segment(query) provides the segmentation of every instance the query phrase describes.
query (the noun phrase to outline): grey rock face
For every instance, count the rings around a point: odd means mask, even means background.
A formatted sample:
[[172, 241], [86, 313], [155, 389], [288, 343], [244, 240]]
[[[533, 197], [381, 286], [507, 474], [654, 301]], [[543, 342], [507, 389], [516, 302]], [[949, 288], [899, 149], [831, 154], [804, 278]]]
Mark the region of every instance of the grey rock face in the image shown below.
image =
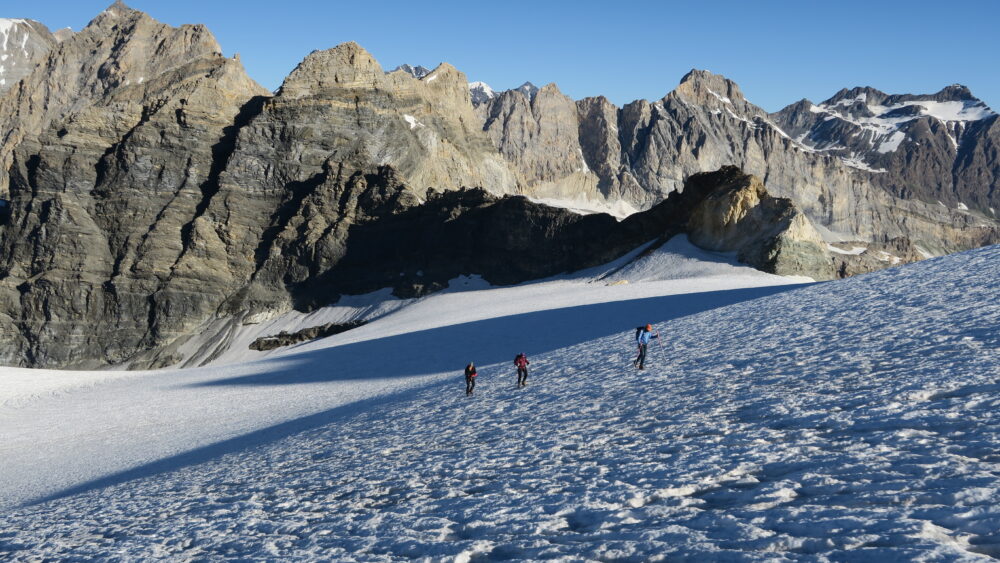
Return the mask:
[[[885, 174], [853, 156], [849, 158], [795, 139], [783, 127], [799, 137], [814, 123], [808, 102], [799, 102], [797, 110], [771, 116], [746, 100], [736, 84], [721, 76], [698, 70], [689, 72], [674, 91], [652, 104], [642, 99], [618, 109], [599, 97], [577, 102], [577, 141], [566, 135], [546, 143], [535, 142], [543, 120], [560, 122], [559, 132], [570, 127], [573, 120], [561, 106], [550, 102], [544, 111], [511, 95], [499, 96], [476, 109], [500, 152], [521, 170], [525, 193], [537, 193], [558, 185], [551, 195], [615, 200], [643, 210], [683, 187], [686, 177], [732, 164], [764, 180], [774, 195], [791, 199], [827, 241], [850, 240], [881, 242], [905, 238], [932, 254], [970, 248], [985, 241], [994, 241], [997, 224], [994, 211], [984, 207], [976, 193], [995, 193], [996, 118], [978, 120], [965, 127], [960, 158], [970, 163], [951, 172], [955, 158], [942, 158], [936, 152], [890, 155], [886, 158], [922, 158], [920, 166], [897, 165], [898, 174]], [[965, 89], [954, 87], [930, 97], [877, 97], [871, 92], [842, 92], [842, 100], [854, 99], [864, 94], [905, 111], [924, 111], [907, 107], [920, 103], [939, 112], [946, 109], [970, 115], [987, 111]], [[914, 135], [923, 131], [923, 143], [947, 138], [947, 127], [928, 117], [914, 120]], [[920, 194], [942, 193], [944, 183], [933, 179], [951, 175], [962, 182], [948, 180], [953, 191], [966, 201], [965, 206], [941, 204]], [[567, 165], [567, 155], [577, 143], [589, 166], [583, 175]], [[851, 136], [854, 130], [825, 121], [827, 127], [840, 127], [829, 135]], [[843, 110], [861, 116], [870, 110], [859, 106]], [[549, 158], [545, 154], [553, 144], [558, 147]]]
[[0, 18], [0, 94], [10, 89], [20, 80], [31, 72], [34, 68], [59, 40], [42, 24], [33, 20]]
[[220, 280], [228, 274], [210, 265], [201, 269], [187, 267], [194, 256], [207, 257], [213, 249], [199, 238], [199, 211], [218, 178], [218, 163], [231, 148], [234, 125], [253, 97], [267, 93], [246, 76], [239, 62], [221, 57], [214, 39], [200, 26], [172, 28], [116, 3], [77, 35], [56, 46], [41, 66], [0, 99], [0, 119], [10, 127], [4, 156], [10, 163], [11, 220], [0, 233], [0, 323], [6, 332], [19, 335], [0, 350], [0, 358], [8, 365], [96, 366], [126, 361], [141, 349], [155, 347], [180, 335], [202, 315], [213, 311], [228, 289]]
[[72, 37], [75, 32], [71, 28], [67, 27], [68, 28], [62, 28], [52, 33], [56, 41], [57, 42], [61, 42], [66, 40]]
[[580, 191], [579, 183], [586, 182], [588, 176], [595, 182], [580, 147], [578, 118], [575, 102], [561, 93], [553, 83], [540, 88], [532, 100], [516, 89], [504, 92], [479, 109], [485, 113], [484, 130], [498, 147], [501, 155], [516, 168], [522, 182], [531, 188], [526, 193], [542, 196], [571, 196]]

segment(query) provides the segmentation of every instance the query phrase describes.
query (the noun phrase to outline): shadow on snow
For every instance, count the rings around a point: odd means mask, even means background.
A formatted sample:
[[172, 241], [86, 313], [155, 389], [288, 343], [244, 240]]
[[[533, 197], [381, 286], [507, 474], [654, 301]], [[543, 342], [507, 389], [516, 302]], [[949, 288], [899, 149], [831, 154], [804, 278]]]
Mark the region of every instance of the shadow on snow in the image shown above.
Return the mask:
[[[631, 350], [634, 345], [634, 327], [651, 322], [660, 323], [712, 309], [779, 293], [803, 286], [792, 285], [727, 290], [626, 300], [530, 312], [439, 327], [303, 352], [294, 356], [286, 355], [261, 361], [262, 366], [275, 365], [273, 370], [203, 383], [195, 386], [260, 385], [285, 385], [382, 378], [400, 378], [454, 371], [458, 374], [471, 360], [479, 367], [499, 363], [510, 363], [518, 352], [525, 352], [529, 357], [619, 333], [623, 349]], [[668, 341], [671, 335], [662, 325], [657, 328]]]
[[[614, 334], [620, 334], [622, 349], [633, 353], [635, 327], [650, 321], [659, 323], [720, 307], [772, 295], [801, 287], [796, 284], [654, 297], [545, 310], [469, 322], [304, 352], [292, 357], [285, 356], [261, 361], [262, 366], [275, 365], [272, 371], [198, 384], [194, 386], [261, 386], [409, 377], [452, 371], [456, 373], [456, 393], [461, 393], [461, 371], [466, 363], [474, 360], [478, 366], [511, 362], [518, 352], [537, 355]], [[86, 482], [23, 504], [29, 506], [109, 487], [203, 463], [341, 420], [366, 409], [411, 395], [415, 390], [410, 390], [358, 401], [292, 420]], [[662, 337], [670, 339], [669, 332], [660, 326]], [[480, 369], [480, 375], [494, 375], [490, 371]]]

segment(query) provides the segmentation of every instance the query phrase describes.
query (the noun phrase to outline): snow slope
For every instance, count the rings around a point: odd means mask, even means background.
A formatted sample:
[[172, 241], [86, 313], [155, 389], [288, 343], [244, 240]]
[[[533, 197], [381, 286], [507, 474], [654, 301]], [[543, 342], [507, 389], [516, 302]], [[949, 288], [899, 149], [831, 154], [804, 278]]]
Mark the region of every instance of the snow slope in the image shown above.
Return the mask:
[[[652, 300], [673, 295], [672, 315], [687, 314], [774, 292], [794, 280], [764, 274], [697, 249], [680, 238], [636, 260], [642, 248], [614, 263], [568, 276], [516, 287], [492, 288], [480, 279], [455, 279], [450, 290], [419, 300], [394, 300], [381, 293], [352, 299], [309, 315], [292, 313], [259, 326], [245, 327], [214, 366], [200, 369], [151, 372], [62, 372], [0, 368], [0, 460], [0, 508], [201, 448], [214, 456], [217, 445], [235, 439], [241, 446], [258, 439], [255, 433], [315, 415], [331, 416], [360, 402], [379, 400], [435, 379], [450, 378], [471, 359], [483, 364], [503, 361], [517, 346], [534, 355], [632, 327]], [[265, 353], [245, 348], [256, 335], [297, 329], [357, 315], [376, 319], [368, 325], [327, 339]], [[618, 286], [635, 268], [659, 271], [658, 281]], [[372, 302], [380, 296], [385, 299], [380, 306]]]
[[[430, 559], [700, 560], [933, 559], [958, 560], [1000, 556], [1000, 334], [999, 247], [991, 247], [850, 279], [792, 289], [724, 290], [717, 284], [709, 293], [666, 292], [706, 280], [721, 284], [740, 275], [610, 285], [623, 279], [655, 276], [657, 260], [676, 261], [666, 251], [586, 282], [566, 280], [515, 288], [448, 293], [449, 307], [410, 305], [363, 328], [314, 343], [257, 364], [122, 379], [0, 410], [6, 446], [11, 422], [22, 423], [60, 400], [66, 408], [94, 394], [128, 409], [127, 395], [170, 377], [193, 378], [160, 388], [177, 396], [172, 421], [183, 434], [198, 412], [227, 393], [266, 394], [286, 417], [293, 412], [285, 398], [323, 397], [334, 407], [178, 453], [84, 481], [18, 506], [6, 462], [2, 489], [9, 504], [0, 517], [0, 554], [19, 561], [40, 558], [227, 558], [369, 560]], [[666, 340], [652, 350], [653, 370], [631, 370], [631, 325], [653, 320]], [[518, 291], [544, 293], [578, 304], [515, 314]], [[528, 388], [517, 390], [509, 363], [522, 346], [533, 361]], [[465, 397], [458, 369], [469, 359], [477, 359], [482, 374], [475, 397]], [[578, 285], [601, 291], [629, 290], [642, 297], [584, 303]], [[367, 403], [336, 394], [385, 384]], [[63, 417], [72, 424], [87, 423], [87, 410]], [[157, 435], [155, 429], [139, 427], [133, 441]], [[436, 327], [415, 330], [418, 316]], [[243, 416], [263, 417], [264, 403]]]

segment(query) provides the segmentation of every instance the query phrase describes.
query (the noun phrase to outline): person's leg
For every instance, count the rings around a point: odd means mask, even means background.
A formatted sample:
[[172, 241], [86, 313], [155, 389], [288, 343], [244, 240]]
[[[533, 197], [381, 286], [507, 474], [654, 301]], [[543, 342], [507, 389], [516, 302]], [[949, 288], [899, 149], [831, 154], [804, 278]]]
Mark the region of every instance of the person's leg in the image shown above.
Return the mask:
[[647, 350], [647, 344], [641, 342], [640, 347], [638, 363], [638, 369], [644, 369], [644, 361], [646, 356]]

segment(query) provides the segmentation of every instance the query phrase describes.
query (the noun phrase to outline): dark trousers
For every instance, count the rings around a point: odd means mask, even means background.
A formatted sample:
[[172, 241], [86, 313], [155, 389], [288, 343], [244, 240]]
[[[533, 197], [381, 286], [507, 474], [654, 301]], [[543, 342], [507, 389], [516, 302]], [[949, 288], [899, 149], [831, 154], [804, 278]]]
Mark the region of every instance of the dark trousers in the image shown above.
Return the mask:
[[466, 376], [466, 391], [467, 395], [472, 395], [475, 385], [475, 377]]
[[527, 367], [517, 367], [517, 383], [519, 386], [526, 385], [527, 375], [528, 377], [528, 371]]
[[646, 356], [647, 348], [648, 344], [644, 343], [639, 343], [638, 347], [639, 349], [637, 358], [634, 360], [633, 364], [640, 369], [644, 369], [644, 361]]

